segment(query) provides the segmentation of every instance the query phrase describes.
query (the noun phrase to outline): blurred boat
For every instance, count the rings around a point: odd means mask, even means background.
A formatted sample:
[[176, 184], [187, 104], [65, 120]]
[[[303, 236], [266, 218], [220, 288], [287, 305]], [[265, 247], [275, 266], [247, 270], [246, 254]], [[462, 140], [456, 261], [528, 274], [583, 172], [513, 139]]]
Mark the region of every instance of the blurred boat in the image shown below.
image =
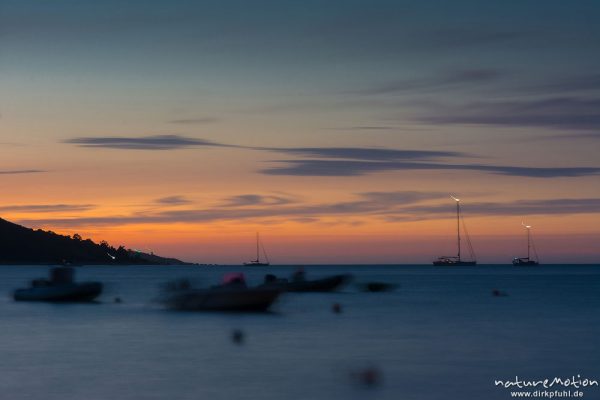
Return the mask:
[[16, 290], [13, 296], [15, 301], [36, 301], [59, 302], [88, 302], [93, 300], [101, 294], [103, 287], [102, 283], [98, 282], [86, 282], [78, 283], [74, 282], [74, 269], [70, 267], [57, 267], [51, 269], [50, 275], [50, 279], [36, 279], [32, 281], [30, 287]]
[[[264, 247], [260, 241], [259, 233], [257, 231], [256, 236], [256, 258], [257, 259], [246, 262], [243, 263], [244, 266], [269, 266], [270, 264], [267, 254], [264, 248]], [[261, 261], [260, 258], [260, 252], [261, 246], [264, 255], [265, 261]]]
[[190, 282], [185, 280], [169, 283], [160, 300], [168, 309], [186, 311], [265, 311], [274, 303], [282, 291], [275, 288], [252, 288], [247, 286], [243, 273], [232, 273], [225, 275], [222, 284], [204, 289], [193, 288]]
[[389, 283], [381, 282], [366, 282], [368, 283], [359, 284], [358, 286], [362, 292], [387, 292], [392, 291], [396, 289], [398, 285]]
[[348, 274], [340, 274], [324, 278], [311, 280], [305, 279], [303, 270], [294, 274], [291, 280], [283, 278], [278, 278], [274, 275], [270, 274], [266, 275], [264, 283], [261, 287], [268, 288], [274, 288], [288, 292], [330, 292], [338, 289], [352, 279], [352, 275]]

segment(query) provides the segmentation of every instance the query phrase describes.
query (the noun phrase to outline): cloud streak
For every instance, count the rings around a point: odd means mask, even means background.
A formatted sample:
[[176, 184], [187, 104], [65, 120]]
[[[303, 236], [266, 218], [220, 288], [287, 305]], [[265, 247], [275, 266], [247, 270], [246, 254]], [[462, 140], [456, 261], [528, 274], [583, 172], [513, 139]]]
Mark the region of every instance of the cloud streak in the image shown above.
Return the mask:
[[600, 73], [594, 73], [577, 76], [561, 77], [563, 76], [554, 77], [550, 80], [537, 84], [533, 84], [520, 88], [520, 91], [527, 93], [549, 93], [554, 94], [563, 93], [595, 91], [600, 90]]
[[364, 89], [350, 92], [354, 94], [365, 95], [384, 95], [402, 93], [412, 91], [427, 91], [469, 86], [487, 83], [496, 81], [504, 75], [501, 71], [494, 69], [465, 69], [445, 72], [439, 76], [424, 78], [418, 78], [384, 83]]
[[[224, 144], [201, 139], [195, 139], [172, 135], [134, 138], [124, 138], [104, 137], [71, 139], [67, 142], [86, 147], [97, 147], [124, 150], [165, 150], [192, 147], [219, 147], [240, 148], [257, 151], [266, 151], [301, 157], [300, 159], [270, 160], [277, 165], [258, 171], [266, 175], [313, 176], [359, 176], [377, 172], [419, 170], [457, 170], [481, 172], [512, 176], [539, 178], [572, 177], [592, 176], [600, 173], [600, 167], [526, 167], [444, 162], [444, 159], [450, 159], [472, 157], [472, 155], [453, 151], [407, 150], [383, 148], [357, 147], [304, 147], [288, 148], [266, 147], [248, 147]], [[234, 201], [252, 201], [257, 199], [238, 198]]]
[[474, 28], [448, 28], [435, 30], [431, 32], [426, 33], [425, 37], [425, 41], [433, 45], [441, 47], [445, 47], [449, 46], [454, 47], [486, 46], [491, 45], [509, 43], [517, 41], [521, 41], [526, 38], [533, 36], [533, 32], [512, 30], [510, 31], [496, 30], [485, 28]]
[[514, 176], [538, 178], [575, 177], [600, 175], [600, 168], [596, 167], [526, 167], [473, 164], [462, 164], [415, 162], [388, 161], [332, 160], [323, 160], [304, 159], [300, 160], [281, 160], [273, 162], [285, 165], [262, 169], [262, 173], [269, 175], [316, 176], [358, 176], [377, 172], [421, 170], [462, 170], [491, 173], [509, 176]]
[[4, 175], [23, 174], [28, 174], [43, 173], [48, 172], [44, 170], [34, 169], [25, 169], [23, 170], [0, 170], [0, 175]]
[[379, 161], [388, 160], [429, 160], [450, 157], [465, 157], [469, 155], [457, 152], [422, 150], [404, 150], [380, 148], [337, 147], [305, 147], [303, 148], [262, 148], [266, 150], [281, 153], [307, 157], [342, 159]]
[[219, 119], [214, 117], [202, 117], [200, 118], [178, 119], [176, 119], [168, 121], [169, 123], [176, 124], [190, 125], [197, 124], [207, 124], [214, 123], [219, 121]]
[[171, 210], [155, 210], [139, 212], [124, 216], [34, 219], [23, 219], [18, 221], [27, 225], [48, 225], [64, 227], [117, 225], [152, 223], [187, 223], [210, 222], [224, 220], [231, 220], [235, 221], [253, 219], [286, 218], [297, 220], [314, 220], [325, 216], [348, 215], [378, 215], [393, 210], [398, 210], [399, 205], [413, 204], [424, 200], [447, 197], [447, 194], [409, 191], [400, 192], [369, 192], [356, 194], [356, 200], [316, 204], [303, 204], [288, 200], [282, 201], [276, 196], [266, 196], [250, 194], [235, 196], [224, 199], [222, 206], [203, 209], [194, 208]]
[[[521, 200], [506, 203], [484, 202], [468, 203], [468, 215], [497, 216], [504, 216], [511, 215], [515, 216], [534, 215], [561, 215], [577, 214], [600, 213], [600, 198], [582, 198], [578, 199], [562, 198], [563, 199]], [[448, 212], [448, 207], [444, 205], [435, 205], [431, 206], [406, 207], [404, 211], [410, 213], [445, 214]]]
[[[426, 204], [432, 201], [447, 198], [448, 193], [428, 192], [398, 191], [396, 192], [370, 192], [355, 194], [356, 199], [338, 202], [314, 204], [298, 203], [272, 204], [259, 201], [239, 206], [228, 205], [202, 209], [195, 208], [172, 210], [145, 211], [122, 216], [66, 218], [24, 219], [18, 221], [26, 225], [66, 227], [142, 224], [197, 223], [220, 221], [229, 221], [258, 220], [266, 222], [280, 220], [310, 223], [321, 222], [323, 217], [344, 217], [341, 222], [350, 217], [362, 217], [369, 216], [392, 222], [442, 218], [450, 218], [452, 214], [447, 202], [436, 204]], [[494, 202], [482, 202], [468, 203], [468, 215], [492, 216], [561, 215], [600, 213], [600, 198], [588, 198], [574, 199], [565, 198], [546, 200], [523, 200], [502, 203]]]
[[420, 122], [435, 124], [493, 125], [511, 127], [538, 127], [558, 129], [591, 130], [600, 128], [600, 98], [556, 97], [552, 98], [531, 100], [520, 100], [497, 102], [480, 101], [457, 107], [446, 107], [430, 110], [428, 115], [419, 118]]
[[274, 195], [243, 194], [227, 198], [224, 204], [225, 207], [253, 206], [264, 205], [283, 205], [292, 203], [296, 201], [291, 198], [282, 196]]
[[163, 205], [174, 205], [172, 206], [184, 205], [192, 203], [191, 200], [186, 199], [184, 196], [176, 195], [172, 196], [171, 196], [160, 198], [155, 200], [156, 203]]
[[237, 147], [235, 146], [218, 143], [203, 139], [192, 138], [176, 135], [154, 135], [156, 136], [132, 137], [81, 137], [64, 140], [64, 143], [74, 144], [81, 147], [117, 149], [128, 150], [169, 150], [193, 147]]
[[8, 205], [0, 207], [0, 212], [34, 213], [43, 213], [66, 212], [74, 212], [87, 211], [96, 208], [96, 206], [91, 204], [42, 204], [38, 205]]

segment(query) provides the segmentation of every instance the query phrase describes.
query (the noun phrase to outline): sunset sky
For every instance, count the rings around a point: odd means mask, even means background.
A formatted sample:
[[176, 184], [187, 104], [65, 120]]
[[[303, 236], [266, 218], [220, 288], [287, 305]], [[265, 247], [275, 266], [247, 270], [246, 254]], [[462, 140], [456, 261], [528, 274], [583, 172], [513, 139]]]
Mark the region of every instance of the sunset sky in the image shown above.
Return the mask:
[[437, 256], [454, 254], [454, 202], [449, 195], [459, 196], [479, 263], [506, 263], [527, 251], [522, 220], [531, 225], [541, 262], [600, 262], [600, 2], [596, 1], [241, 1], [3, 0], [0, 4], [0, 217], [26, 226], [72, 234], [201, 263], [239, 263], [253, 258], [255, 232], [260, 231], [273, 263], [428, 263]]

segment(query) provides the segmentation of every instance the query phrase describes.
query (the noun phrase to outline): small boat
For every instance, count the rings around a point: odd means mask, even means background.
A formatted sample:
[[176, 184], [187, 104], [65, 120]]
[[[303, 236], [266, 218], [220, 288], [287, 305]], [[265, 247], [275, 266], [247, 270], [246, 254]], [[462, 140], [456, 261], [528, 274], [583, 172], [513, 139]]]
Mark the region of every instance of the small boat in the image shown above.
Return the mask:
[[[537, 256], [537, 252], [534, 245], [532, 246], [533, 243], [531, 239], [531, 233], [530, 231], [532, 227], [529, 225], [525, 225], [522, 221], [522, 226], [526, 229], [527, 233], [527, 257], [516, 257], [512, 259], [512, 264], [516, 266], [532, 266], [539, 265], [539, 257]], [[530, 257], [531, 248], [533, 247], [535, 258]]]
[[369, 282], [357, 285], [361, 291], [366, 292], [389, 292], [394, 290], [399, 286], [392, 283], [388, 283], [375, 281], [373, 282]]
[[473, 248], [463, 220], [463, 227], [465, 231], [465, 235], [470, 255], [470, 260], [461, 259], [461, 218], [460, 199], [453, 196], [450, 197], [455, 200], [456, 204], [457, 237], [457, 256], [440, 256], [437, 260], [433, 261], [433, 265], [438, 266], [473, 266], [477, 264]]
[[189, 281], [185, 280], [174, 282], [169, 284], [166, 291], [160, 300], [167, 308], [182, 311], [266, 311], [275, 301], [279, 297], [281, 290], [274, 288], [252, 288], [247, 286], [243, 273], [226, 274], [222, 284], [204, 289], [193, 288]]
[[338, 289], [352, 279], [352, 275], [346, 274], [339, 274], [319, 279], [309, 280], [305, 280], [303, 271], [297, 271], [290, 280], [283, 278], [278, 278], [274, 275], [270, 274], [266, 275], [264, 283], [261, 287], [276, 288], [288, 292], [330, 292]]
[[[264, 247], [260, 241], [259, 233], [257, 231], [256, 236], [256, 258], [257, 259], [246, 262], [243, 263], [244, 266], [269, 266], [270, 264], [268, 257], [264, 248]], [[266, 261], [261, 261], [260, 258], [260, 251], [261, 247]]]
[[36, 301], [59, 302], [91, 302], [101, 294], [103, 287], [102, 283], [98, 282], [87, 282], [77, 283], [73, 281], [74, 275], [74, 269], [71, 267], [57, 267], [50, 270], [50, 279], [36, 279], [32, 281], [30, 288], [17, 289], [14, 293], [14, 300], [19, 301]]

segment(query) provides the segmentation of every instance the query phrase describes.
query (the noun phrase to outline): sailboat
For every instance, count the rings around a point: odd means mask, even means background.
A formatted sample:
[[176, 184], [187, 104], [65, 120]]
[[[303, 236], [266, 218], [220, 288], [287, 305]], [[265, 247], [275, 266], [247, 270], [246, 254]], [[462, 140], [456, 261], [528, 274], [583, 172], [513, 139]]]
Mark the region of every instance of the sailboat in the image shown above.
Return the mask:
[[536, 258], [531, 258], [530, 255], [532, 244], [531, 235], [530, 231], [532, 227], [531, 225], [525, 225], [522, 221], [522, 226], [526, 229], [527, 233], [527, 257], [516, 257], [512, 259], [512, 264], [516, 266], [528, 266], [539, 265], [539, 259], [534, 245], [533, 250]]
[[[437, 260], [433, 261], [433, 265], [440, 266], [472, 266], [478, 264], [475, 260], [475, 256], [471, 242], [468, 234], [465, 227], [465, 232], [466, 240], [468, 245], [470, 256], [470, 260], [465, 260], [461, 258], [461, 218], [460, 199], [453, 196], [450, 197], [455, 200], [456, 204], [457, 235], [457, 256], [440, 256]], [[462, 226], [464, 227], [464, 221]]]
[[[268, 257], [265, 250], [260, 241], [259, 233], [257, 231], [256, 236], [256, 258], [257, 259], [242, 263], [244, 264], [242, 265], [249, 266], [269, 266], [270, 264]], [[265, 261], [261, 261], [260, 258], [260, 248], [262, 247], [263, 252], [265, 259]]]

